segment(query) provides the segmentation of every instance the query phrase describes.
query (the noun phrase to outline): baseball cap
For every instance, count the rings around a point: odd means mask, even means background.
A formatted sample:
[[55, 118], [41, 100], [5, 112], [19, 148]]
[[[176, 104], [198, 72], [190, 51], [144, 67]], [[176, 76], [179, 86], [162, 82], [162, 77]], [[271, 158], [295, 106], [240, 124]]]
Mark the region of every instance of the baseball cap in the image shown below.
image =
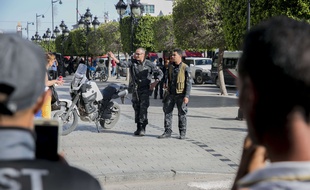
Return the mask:
[[0, 114], [11, 115], [18, 111], [29, 108], [35, 104], [39, 96], [43, 94], [45, 89], [46, 63], [44, 52], [41, 47], [28, 40], [22, 38], [16, 34], [0, 34]]

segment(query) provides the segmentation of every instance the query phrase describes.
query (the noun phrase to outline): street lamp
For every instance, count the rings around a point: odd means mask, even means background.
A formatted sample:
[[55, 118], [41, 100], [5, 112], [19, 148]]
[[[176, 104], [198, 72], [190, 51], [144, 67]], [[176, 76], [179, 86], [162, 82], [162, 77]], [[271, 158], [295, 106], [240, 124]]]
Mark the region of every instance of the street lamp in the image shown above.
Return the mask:
[[132, 0], [132, 2], [130, 5], [131, 14], [130, 12], [131, 18], [131, 55], [133, 54], [134, 48], [134, 44], [133, 46], [134, 40], [134, 25], [137, 24], [138, 24], [138, 17], [139, 17], [142, 15], [143, 11], [143, 5], [139, 2], [136, 1], [138, 0]]
[[[119, 13], [120, 20], [119, 25], [123, 24], [122, 23], [122, 17], [125, 13], [127, 8], [127, 4], [125, 4], [123, 0], [119, 0], [119, 2], [115, 5], [118, 15]], [[119, 66], [117, 65], [116, 79], [119, 79], [120, 77], [119, 70]], [[120, 51], [118, 47], [118, 59], [120, 59], [119, 55], [119, 51]]]
[[[62, 51], [61, 64], [61, 68], [60, 66], [61, 70], [62, 76], [65, 77], [65, 73], [64, 60], [64, 44], [68, 37], [70, 32], [68, 28], [65, 24], [64, 21], [61, 21], [61, 24], [59, 25], [62, 31], [62, 44], [61, 42], [62, 47]], [[56, 32], [54, 31], [58, 36], [57, 31]], [[55, 31], [56, 29], [56, 28], [59, 29], [56, 26]]]
[[[86, 37], [87, 39], [89, 34], [90, 30], [90, 26], [93, 25], [94, 29], [96, 30], [100, 24], [99, 20], [98, 22], [98, 17], [95, 16], [93, 21], [91, 21], [92, 19], [92, 15], [89, 8], [87, 8], [86, 11], [87, 12], [83, 15], [81, 17], [78, 23], [79, 27], [79, 28], [86, 29], [85, 31], [86, 33]], [[86, 40], [86, 62], [88, 66], [88, 39]]]
[[120, 19], [121, 21], [122, 17], [125, 13], [127, 8], [127, 4], [125, 4], [123, 0], [119, 0], [119, 2], [115, 5], [118, 15], [119, 13]]
[[53, 6], [54, 8], [53, 4], [59, 2], [59, 4], [62, 4], [62, 1], [60, 0], [53, 0], [55, 1], [51, 0], [52, 8], [52, 29], [54, 29], [54, 15]]
[[54, 30], [53, 31], [53, 36], [55, 34], [56, 37], [55, 38], [60, 34], [60, 31], [57, 26], [56, 26]]
[[49, 51], [49, 43], [51, 39], [50, 40], [51, 36], [51, 31], [49, 27], [46, 32], [43, 36], [43, 39], [45, 35], [45, 40], [48, 44], [48, 53]]
[[38, 32], [38, 17], [40, 17], [44, 18], [44, 15], [42, 14], [38, 15], [36, 12], [36, 32]]
[[32, 36], [31, 40], [34, 42], [38, 43], [41, 42], [41, 37], [38, 33], [37, 31], [34, 36]]
[[34, 22], [27, 22], [27, 27], [26, 26], [27, 34], [27, 41], [29, 38], [29, 26], [28, 25], [30, 24], [34, 25]]

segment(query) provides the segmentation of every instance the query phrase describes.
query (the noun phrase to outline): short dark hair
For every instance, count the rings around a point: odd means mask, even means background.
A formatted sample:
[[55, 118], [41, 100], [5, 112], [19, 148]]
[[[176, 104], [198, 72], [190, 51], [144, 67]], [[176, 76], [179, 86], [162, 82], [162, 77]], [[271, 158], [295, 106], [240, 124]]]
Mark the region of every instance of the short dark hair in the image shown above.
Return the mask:
[[177, 52], [182, 58], [183, 51], [179, 48], [177, 48], [173, 50], [173, 52]]
[[263, 134], [267, 132], [277, 135], [285, 134], [285, 128], [288, 116], [294, 109], [299, 108], [303, 114], [306, 121], [309, 122], [310, 112], [310, 26], [308, 23], [291, 19], [285, 16], [280, 16], [268, 20], [252, 28], [245, 38], [243, 50], [243, 54], [240, 60], [238, 67], [239, 76], [241, 81], [247, 77], [250, 78], [255, 89], [258, 99], [255, 103], [254, 107], [256, 113], [253, 120], [258, 138], [262, 138]]

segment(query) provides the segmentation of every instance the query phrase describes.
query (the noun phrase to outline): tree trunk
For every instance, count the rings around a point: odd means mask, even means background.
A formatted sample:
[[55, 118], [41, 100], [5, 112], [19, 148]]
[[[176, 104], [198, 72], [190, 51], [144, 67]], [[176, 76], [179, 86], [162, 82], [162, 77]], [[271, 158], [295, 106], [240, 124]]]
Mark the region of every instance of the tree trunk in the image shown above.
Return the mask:
[[220, 85], [221, 95], [227, 96], [228, 95], [224, 79], [223, 68], [223, 56], [224, 50], [223, 48], [219, 48], [218, 65], [218, 76], [220, 81]]

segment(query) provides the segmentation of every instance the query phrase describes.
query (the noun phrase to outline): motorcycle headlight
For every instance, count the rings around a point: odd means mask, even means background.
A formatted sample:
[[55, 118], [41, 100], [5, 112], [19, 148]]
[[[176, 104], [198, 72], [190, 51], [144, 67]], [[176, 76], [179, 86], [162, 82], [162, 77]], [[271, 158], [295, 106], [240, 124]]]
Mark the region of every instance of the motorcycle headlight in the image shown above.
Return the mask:
[[72, 82], [72, 87], [78, 87], [81, 80], [80, 79], [76, 79], [76, 77]]

